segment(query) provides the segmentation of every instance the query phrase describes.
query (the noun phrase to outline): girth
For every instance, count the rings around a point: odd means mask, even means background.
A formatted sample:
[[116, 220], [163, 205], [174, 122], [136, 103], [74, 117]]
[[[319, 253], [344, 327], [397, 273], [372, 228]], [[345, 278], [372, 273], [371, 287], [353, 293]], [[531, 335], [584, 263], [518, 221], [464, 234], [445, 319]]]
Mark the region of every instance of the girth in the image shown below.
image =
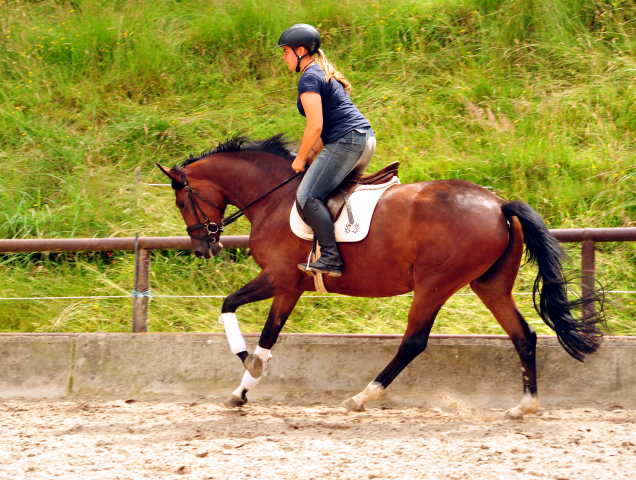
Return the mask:
[[[330, 193], [324, 202], [327, 206], [335, 222], [343, 212], [345, 205], [349, 208], [348, 199], [359, 185], [375, 185], [389, 182], [392, 178], [398, 175], [399, 162], [396, 161], [386, 166], [380, 170], [372, 174], [364, 175], [360, 175], [353, 172], [348, 175], [335, 190]], [[296, 202], [296, 208], [302, 220], [306, 222], [305, 218], [298, 202]], [[352, 213], [348, 211], [349, 216], [352, 220]]]

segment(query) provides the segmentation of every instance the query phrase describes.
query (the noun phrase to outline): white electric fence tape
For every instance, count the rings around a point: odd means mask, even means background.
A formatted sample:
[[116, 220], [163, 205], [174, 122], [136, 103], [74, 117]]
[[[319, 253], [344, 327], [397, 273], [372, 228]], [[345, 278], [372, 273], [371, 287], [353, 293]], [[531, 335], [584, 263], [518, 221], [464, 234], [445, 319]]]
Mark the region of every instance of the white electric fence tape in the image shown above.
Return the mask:
[[[0, 301], [9, 301], [13, 300], [20, 301], [62, 300], [79, 299], [105, 299], [132, 298], [132, 295], [109, 295], [107, 296], [66, 296], [44, 297], [0, 297]], [[163, 298], [210, 298], [225, 299], [228, 295], [156, 295], [152, 294], [152, 299]], [[300, 299], [324, 298], [329, 298], [333, 299], [342, 298], [364, 298], [335, 294], [329, 295], [305, 295]], [[635, 295], [636, 291], [610, 290], [603, 293], [608, 294], [624, 294]], [[516, 296], [531, 296], [532, 292], [512, 292]], [[467, 296], [476, 296], [475, 292], [462, 294], [457, 293], [452, 296], [462, 297]], [[401, 294], [394, 297], [413, 297], [413, 294]]]

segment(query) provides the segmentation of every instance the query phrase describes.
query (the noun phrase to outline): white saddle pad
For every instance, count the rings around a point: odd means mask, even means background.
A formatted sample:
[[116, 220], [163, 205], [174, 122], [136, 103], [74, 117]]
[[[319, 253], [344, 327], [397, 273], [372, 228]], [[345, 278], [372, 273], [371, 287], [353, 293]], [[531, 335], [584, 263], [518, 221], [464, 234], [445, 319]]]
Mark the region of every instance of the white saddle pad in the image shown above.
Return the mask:
[[[376, 185], [359, 185], [350, 198], [353, 215], [354, 223], [350, 224], [345, 205], [341, 214], [334, 226], [336, 238], [336, 242], [355, 242], [363, 240], [368, 234], [373, 213], [377, 203], [380, 198], [385, 191], [392, 186], [400, 184], [399, 178], [397, 176], [387, 183]], [[313, 240], [313, 231], [301, 218], [294, 203], [291, 208], [290, 221], [290, 225], [293, 232], [299, 237], [306, 240]]]

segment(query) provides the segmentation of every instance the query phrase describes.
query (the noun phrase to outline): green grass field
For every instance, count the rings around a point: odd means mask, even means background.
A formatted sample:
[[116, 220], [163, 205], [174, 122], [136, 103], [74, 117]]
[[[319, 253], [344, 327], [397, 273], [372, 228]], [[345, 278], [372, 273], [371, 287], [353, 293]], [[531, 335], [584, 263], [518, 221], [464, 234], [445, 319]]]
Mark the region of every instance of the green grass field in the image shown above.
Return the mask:
[[[353, 100], [374, 126], [379, 144], [370, 172], [391, 161], [400, 160], [402, 183], [459, 177], [494, 189], [503, 198], [524, 200], [538, 210], [551, 228], [636, 226], [636, 5], [633, 1], [535, 0], [500, 0], [356, 2], [156, 1], [44, 1], [0, 2], [0, 237], [26, 238], [184, 235], [184, 228], [170, 188], [148, 186], [165, 181], [153, 162], [172, 165], [239, 132], [260, 139], [282, 131], [299, 141], [305, 123], [295, 109], [297, 75], [288, 72], [274, 47], [281, 31], [293, 23], [308, 22], [320, 28], [326, 54], [353, 83]], [[5, 255], [0, 258], [0, 297], [128, 295], [133, 283], [132, 254]], [[131, 299], [0, 301], [0, 331], [130, 331]], [[234, 252], [205, 263], [184, 252], [155, 252], [152, 261], [152, 292], [158, 295], [223, 295], [235, 290], [255, 275], [259, 269], [245, 252]], [[403, 332], [410, 299], [302, 298], [286, 330], [304, 332]], [[216, 331], [221, 299], [153, 299], [150, 330], [159, 331]], [[434, 333], [502, 333], [494, 320], [473, 296], [453, 297], [438, 317]], [[598, 277], [612, 290], [636, 290], [636, 244], [598, 244]], [[608, 307], [609, 324], [614, 334], [636, 335], [636, 295], [614, 294]], [[266, 316], [269, 301], [240, 309], [245, 331], [258, 331]], [[549, 333], [523, 296], [519, 297], [521, 308], [538, 332]], [[517, 290], [528, 293], [535, 271], [524, 267]], [[248, 234], [250, 225], [243, 220], [229, 228], [228, 234]], [[568, 245], [573, 269], [580, 268], [577, 245]], [[141, 185], [135, 179], [135, 168], [141, 167]]]

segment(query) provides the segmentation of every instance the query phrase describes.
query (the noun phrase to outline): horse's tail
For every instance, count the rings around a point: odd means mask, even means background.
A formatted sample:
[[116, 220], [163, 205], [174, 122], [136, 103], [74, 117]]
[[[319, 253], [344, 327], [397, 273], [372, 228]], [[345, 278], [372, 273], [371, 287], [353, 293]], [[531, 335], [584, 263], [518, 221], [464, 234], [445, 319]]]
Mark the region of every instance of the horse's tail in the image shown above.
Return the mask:
[[[526, 260], [531, 263], [537, 263], [538, 273], [534, 283], [533, 296], [535, 309], [543, 320], [556, 334], [561, 345], [571, 356], [580, 361], [587, 355], [594, 353], [600, 346], [602, 334], [596, 324], [604, 322], [603, 305], [603, 295], [591, 293], [569, 302], [566, 294], [568, 282], [565, 278], [561, 261], [568, 259], [557, 240], [552, 236], [540, 215], [526, 203], [515, 201], [503, 203], [502, 210], [506, 218], [516, 216], [521, 223], [526, 247]], [[592, 311], [586, 307], [600, 301], [600, 308], [598, 312], [586, 314], [585, 319], [575, 318], [572, 313], [572, 309], [581, 309], [586, 312]], [[537, 293], [540, 289], [539, 301], [537, 305]]]

